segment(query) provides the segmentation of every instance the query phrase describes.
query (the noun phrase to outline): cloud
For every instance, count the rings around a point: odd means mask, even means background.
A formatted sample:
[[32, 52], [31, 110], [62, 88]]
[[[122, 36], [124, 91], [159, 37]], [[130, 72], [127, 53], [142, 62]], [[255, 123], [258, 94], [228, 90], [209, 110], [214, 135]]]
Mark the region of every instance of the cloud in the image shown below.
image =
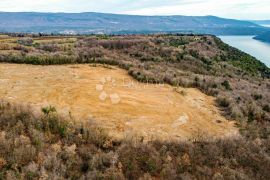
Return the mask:
[[150, 15], [215, 15], [223, 17], [245, 19], [270, 19], [270, 5], [269, 0], [205, 0], [131, 0], [45, 0], [0, 0], [0, 11], [27, 11], [50, 12], [99, 12], [116, 13], [127, 14]]
[[213, 15], [230, 18], [247, 19], [270, 19], [270, 5], [269, 0], [239, 0], [235, 1], [229, 0], [226, 1], [222, 0], [192, 0], [188, 1], [179, 1], [179, 3], [172, 5], [159, 6], [159, 7], [140, 8], [128, 11], [124, 11], [123, 13], [131, 14], [152, 15], [178, 15], [176, 14], [183, 15]]

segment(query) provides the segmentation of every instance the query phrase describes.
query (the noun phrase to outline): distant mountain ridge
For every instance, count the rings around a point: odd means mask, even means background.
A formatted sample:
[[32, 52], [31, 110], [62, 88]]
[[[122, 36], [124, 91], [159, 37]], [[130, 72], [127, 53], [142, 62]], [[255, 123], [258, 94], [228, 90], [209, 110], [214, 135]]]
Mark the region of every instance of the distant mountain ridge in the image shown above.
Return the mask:
[[251, 20], [250, 22], [263, 26], [265, 25], [270, 26], [270, 20]]
[[0, 32], [15, 32], [36, 33], [40, 32], [47, 33], [78, 34], [96, 34], [100, 33], [115, 34], [151, 33], [160, 32], [198, 33], [220, 35], [257, 35], [265, 32], [270, 29], [263, 27], [252, 22], [221, 18], [213, 16], [143, 16], [129, 15], [109, 14], [89, 12], [90, 13], [49, 13], [27, 12], [0, 12]]

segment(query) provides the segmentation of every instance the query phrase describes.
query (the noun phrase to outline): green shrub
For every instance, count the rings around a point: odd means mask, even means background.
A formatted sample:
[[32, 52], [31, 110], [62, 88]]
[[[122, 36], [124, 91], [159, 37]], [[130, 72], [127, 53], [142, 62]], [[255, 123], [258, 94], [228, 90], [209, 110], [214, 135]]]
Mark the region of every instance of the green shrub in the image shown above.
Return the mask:
[[190, 43], [182, 38], [177, 38], [179, 39], [172, 39], [169, 41], [169, 45], [172, 46], [177, 47], [188, 44]]
[[270, 105], [267, 104], [263, 106], [263, 110], [267, 112], [270, 112]]
[[228, 80], [226, 80], [220, 84], [225, 87], [226, 90], [232, 90], [231, 87], [231, 86]]
[[225, 107], [226, 108], [230, 106], [230, 101], [226, 98], [224, 97], [221, 97], [217, 98], [217, 100], [218, 104], [222, 107]]
[[264, 97], [260, 94], [252, 94], [252, 96], [254, 99], [255, 100], [260, 100]]
[[45, 116], [46, 115], [47, 116], [51, 114], [51, 113], [55, 113], [56, 112], [56, 108], [50, 105], [51, 106], [45, 107], [44, 107], [41, 109]]

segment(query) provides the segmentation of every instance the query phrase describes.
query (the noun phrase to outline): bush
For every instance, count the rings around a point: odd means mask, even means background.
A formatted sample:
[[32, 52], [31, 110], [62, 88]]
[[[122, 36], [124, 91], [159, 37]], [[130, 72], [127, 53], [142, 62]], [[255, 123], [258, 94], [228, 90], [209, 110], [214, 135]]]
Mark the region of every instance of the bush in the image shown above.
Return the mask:
[[52, 106], [47, 106], [49, 107], [44, 107], [41, 109], [45, 116], [46, 115], [47, 116], [51, 114], [51, 113], [55, 113], [56, 112], [56, 108]]
[[225, 107], [226, 108], [230, 106], [230, 102], [227, 98], [223, 97], [218, 97], [217, 100], [218, 104], [222, 107]]
[[263, 98], [261, 94], [252, 94], [252, 96], [254, 99], [255, 100], [259, 100]]
[[45, 51], [52, 52], [56, 52], [60, 50], [60, 48], [55, 44], [41, 44], [43, 45], [39, 45], [37, 48]]
[[17, 44], [28, 46], [32, 46], [33, 42], [34, 42], [32, 38], [26, 37], [27, 38], [22, 38], [17, 41], [19, 43]]
[[270, 112], [270, 106], [267, 104], [263, 106], [263, 110], [267, 112]]
[[232, 90], [231, 87], [231, 86], [228, 80], [226, 80], [220, 84], [225, 87], [226, 90]]

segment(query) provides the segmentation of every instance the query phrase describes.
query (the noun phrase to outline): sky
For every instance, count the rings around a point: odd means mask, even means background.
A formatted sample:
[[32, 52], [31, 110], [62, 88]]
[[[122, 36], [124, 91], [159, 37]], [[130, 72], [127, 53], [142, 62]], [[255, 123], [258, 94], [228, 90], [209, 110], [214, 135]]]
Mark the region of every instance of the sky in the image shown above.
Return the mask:
[[0, 11], [11, 12], [50, 12], [95, 12], [114, 13], [123, 14], [146, 15], [200, 15], [213, 15], [227, 18], [242, 19], [252, 19], [257, 20], [270, 19], [270, 0], [0, 0]]

